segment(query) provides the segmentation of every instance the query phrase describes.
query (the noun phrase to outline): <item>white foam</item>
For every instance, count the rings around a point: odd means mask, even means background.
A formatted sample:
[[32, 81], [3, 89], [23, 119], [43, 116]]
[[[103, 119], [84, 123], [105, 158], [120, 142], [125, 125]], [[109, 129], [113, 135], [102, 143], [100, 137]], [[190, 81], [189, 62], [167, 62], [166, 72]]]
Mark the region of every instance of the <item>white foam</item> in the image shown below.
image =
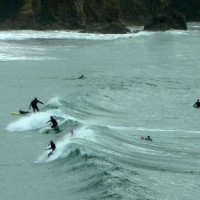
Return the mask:
[[[69, 144], [74, 143], [81, 143], [82, 140], [91, 141], [95, 142], [96, 141], [94, 137], [93, 132], [92, 130], [85, 127], [83, 127], [75, 131], [73, 135], [71, 135], [71, 132], [68, 133], [63, 137], [57, 141], [54, 141], [56, 145], [56, 149], [50, 157], [48, 159], [48, 154], [52, 151], [50, 150], [46, 151], [46, 150], [39, 156], [35, 162], [36, 163], [44, 163], [49, 162], [55, 160], [59, 158], [63, 158], [67, 156], [71, 151], [70, 147], [69, 149]], [[81, 138], [81, 142], [80, 140]]]
[[142, 31], [137, 33], [119, 34], [106, 34], [86, 33], [81, 33], [73, 31], [37, 31], [29, 30], [26, 30], [22, 31], [1, 31], [0, 34], [0, 40], [17, 40], [36, 39], [75, 39], [80, 40], [78, 39], [95, 40], [113, 40], [122, 38], [126, 38], [138, 36], [143, 35], [150, 35], [153, 33]]
[[53, 109], [55, 110], [48, 110], [44, 112], [40, 112], [31, 114], [27, 116], [24, 116], [9, 124], [5, 129], [11, 132], [27, 131], [40, 129], [42, 130], [47, 126], [46, 122], [50, 119], [50, 116], [58, 116], [63, 118], [63, 120], [57, 120], [59, 125], [60, 125], [65, 122], [68, 118], [68, 116], [64, 114], [61, 110], [57, 109]]
[[56, 145], [56, 149], [50, 157], [48, 157], [48, 154], [52, 151], [50, 150], [45, 150], [38, 158], [35, 162], [36, 163], [43, 163], [52, 161], [57, 159], [61, 157], [65, 157], [70, 151], [71, 150], [66, 151], [68, 146], [71, 142], [70, 143], [71, 137], [71, 135], [69, 134], [67, 135], [66, 135], [61, 139], [63, 140], [55, 141], [54, 141]]
[[47, 104], [52, 104], [56, 106], [62, 106], [61, 101], [60, 103], [59, 97], [54, 97], [48, 101]]
[[112, 126], [108, 125], [109, 128], [117, 130], [134, 130], [143, 131], [156, 132], [154, 131], [159, 132], [178, 132], [193, 133], [200, 133], [200, 131], [192, 130], [172, 129], [162, 129], [152, 128], [138, 127], [134, 127], [118, 126]]
[[41, 113], [35, 113], [28, 116], [25, 116], [19, 119], [14, 122], [10, 123], [6, 128], [7, 130], [11, 132], [18, 131], [22, 131], [33, 130], [38, 129], [44, 127], [46, 122], [44, 121], [49, 118], [49, 114], [44, 112], [39, 112]]

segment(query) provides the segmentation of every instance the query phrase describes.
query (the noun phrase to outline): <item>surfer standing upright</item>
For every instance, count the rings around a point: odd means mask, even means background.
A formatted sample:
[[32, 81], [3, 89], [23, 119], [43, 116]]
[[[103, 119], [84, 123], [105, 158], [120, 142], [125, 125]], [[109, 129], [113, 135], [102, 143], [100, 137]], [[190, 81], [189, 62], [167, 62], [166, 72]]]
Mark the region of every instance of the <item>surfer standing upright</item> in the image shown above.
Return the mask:
[[48, 157], [53, 154], [53, 152], [56, 148], [56, 146], [54, 142], [52, 141], [51, 140], [49, 145], [51, 146], [47, 149], [45, 150], [49, 150], [52, 149], [52, 150], [48, 155]]
[[34, 113], [36, 109], [39, 113], [39, 110], [37, 106], [37, 102], [38, 103], [44, 104], [36, 98], [33, 100], [32, 101], [29, 107], [29, 111], [32, 106]]

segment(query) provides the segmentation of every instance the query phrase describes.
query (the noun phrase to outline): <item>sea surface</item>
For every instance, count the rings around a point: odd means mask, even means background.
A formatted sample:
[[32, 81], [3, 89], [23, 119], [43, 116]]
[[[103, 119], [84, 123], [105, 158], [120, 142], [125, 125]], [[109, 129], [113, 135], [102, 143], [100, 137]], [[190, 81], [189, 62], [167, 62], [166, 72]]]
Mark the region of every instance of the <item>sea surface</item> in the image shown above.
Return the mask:
[[[200, 200], [200, 110], [192, 107], [200, 95], [200, 23], [188, 23], [188, 31], [146, 32], [142, 31], [123, 35], [88, 34], [68, 31], [0, 31], [0, 145], [1, 149], [0, 158], [0, 200], [128, 200]], [[29, 111], [30, 102], [36, 97], [45, 104], [38, 104], [40, 111], [23, 116], [10, 114], [19, 110]], [[45, 131], [51, 124], [46, 121], [53, 115], [58, 121], [60, 131]], [[50, 139], [54, 141], [57, 147], [54, 153], [48, 159], [48, 146]], [[140, 138], [150, 135], [152, 142]], [[84, 79], [79, 79], [80, 75], [84, 75]]]

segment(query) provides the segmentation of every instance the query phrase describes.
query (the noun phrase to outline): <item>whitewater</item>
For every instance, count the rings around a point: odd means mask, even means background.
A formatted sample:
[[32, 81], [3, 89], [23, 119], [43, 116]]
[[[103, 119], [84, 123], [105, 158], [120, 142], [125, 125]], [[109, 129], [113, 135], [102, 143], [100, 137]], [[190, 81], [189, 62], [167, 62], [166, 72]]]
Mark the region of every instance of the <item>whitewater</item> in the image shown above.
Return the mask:
[[[0, 31], [0, 89], [1, 93], [0, 102], [1, 107], [0, 142], [1, 147], [0, 162], [1, 190], [0, 199], [15, 200], [55, 200], [156, 200], [198, 200], [200, 195], [199, 189], [200, 183], [200, 148], [199, 144], [200, 138], [199, 120], [200, 110], [193, 107], [200, 94], [199, 60], [200, 48], [200, 23], [189, 23], [187, 31], [172, 30], [164, 32], [148, 32], [142, 31], [142, 27], [130, 27], [141, 30], [124, 35], [116, 34], [92, 34], [67, 31]], [[30, 102], [36, 97], [45, 104], [37, 104], [41, 112], [33, 113], [29, 108]], [[60, 126], [60, 131], [48, 130], [50, 116], [54, 116]], [[52, 140], [56, 143], [56, 149], [48, 159], [48, 144]], [[23, 116], [10, 114], [19, 110], [31, 111], [31, 113]], [[152, 141], [140, 139], [151, 135]], [[79, 79], [82, 74], [85, 78]]]

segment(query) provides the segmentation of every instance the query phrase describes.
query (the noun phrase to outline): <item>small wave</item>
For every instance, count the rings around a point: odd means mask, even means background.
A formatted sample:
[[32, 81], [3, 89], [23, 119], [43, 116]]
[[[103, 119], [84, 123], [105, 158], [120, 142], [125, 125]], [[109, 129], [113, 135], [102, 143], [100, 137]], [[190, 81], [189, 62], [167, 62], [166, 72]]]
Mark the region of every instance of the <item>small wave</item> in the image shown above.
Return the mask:
[[152, 33], [150, 32], [140, 31], [136, 33], [120, 34], [106, 34], [86, 33], [81, 33], [73, 31], [39, 31], [26, 30], [22, 31], [1, 31], [0, 34], [0, 40], [4, 41], [5, 40], [21, 40], [40, 39], [63, 39], [86, 40], [113, 40], [133, 37], [143, 35], [151, 35]]
[[69, 148], [67, 152], [67, 148], [70, 143], [70, 140], [71, 136], [66, 134], [64, 138], [60, 140], [55, 142], [56, 144], [56, 149], [50, 157], [48, 159], [48, 155], [51, 150], [45, 150], [38, 158], [35, 162], [36, 163], [43, 163], [50, 162], [54, 160], [58, 160], [56, 159], [66, 157], [67, 153], [68, 155], [70, 151]]
[[62, 104], [59, 97], [54, 97], [48, 101], [47, 104], [48, 105], [61, 106], [62, 106]]
[[134, 127], [118, 126], [113, 126], [109, 125], [106, 127], [112, 128], [110, 129], [121, 130], [132, 130], [145, 131], [156, 132], [154, 131], [159, 132], [177, 132], [192, 133], [200, 133], [200, 131], [192, 130], [172, 129], [162, 129], [152, 128], [138, 127]]
[[56, 146], [56, 150], [50, 158], [47, 157], [48, 153], [46, 151], [41, 154], [35, 162], [38, 163], [42, 163], [49, 162], [55, 160], [59, 158], [65, 158], [67, 157], [68, 159], [73, 158], [79, 155], [85, 155], [87, 151], [79, 148], [84, 142], [85, 141], [94, 141], [94, 139], [92, 136], [92, 132], [91, 130], [84, 127], [81, 127], [83, 128], [79, 128], [72, 136], [70, 131], [67, 132], [67, 134], [57, 141], [55, 141]]
[[26, 61], [31, 60], [32, 62], [32, 60], [36, 61], [49, 60], [56, 60], [56, 59], [45, 57], [41, 57], [43, 58], [39, 57], [35, 56], [36, 57], [31, 56], [33, 57], [21, 56], [14, 56], [8, 57], [8, 55], [0, 55], [0, 60], [3, 61], [19, 61], [17, 60]]
[[187, 24], [189, 31], [190, 29], [193, 30], [199, 30], [200, 28], [200, 23], [198, 22], [191, 22], [187, 23]]
[[189, 35], [187, 31], [183, 30], [168, 30], [170, 31], [165, 31], [165, 33], [169, 33], [175, 35]]

